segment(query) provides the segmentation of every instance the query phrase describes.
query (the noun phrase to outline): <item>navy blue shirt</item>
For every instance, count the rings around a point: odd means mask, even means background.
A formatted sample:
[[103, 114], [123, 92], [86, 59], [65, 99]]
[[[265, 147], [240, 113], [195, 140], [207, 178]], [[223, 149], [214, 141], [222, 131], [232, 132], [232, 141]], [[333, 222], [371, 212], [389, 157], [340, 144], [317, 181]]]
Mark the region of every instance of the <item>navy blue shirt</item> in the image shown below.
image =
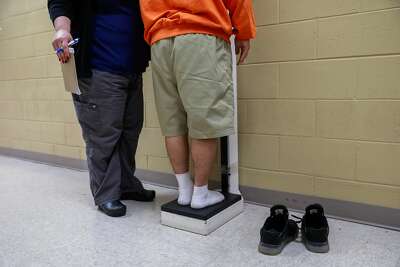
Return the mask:
[[124, 75], [135, 73], [135, 65], [134, 63], [135, 57], [134, 53], [138, 38], [143, 38], [137, 35], [141, 32], [136, 28], [135, 21], [135, 16], [140, 16], [139, 12], [134, 8], [132, 0], [95, 0], [95, 14], [93, 24], [93, 39], [91, 49], [91, 65], [93, 69]]

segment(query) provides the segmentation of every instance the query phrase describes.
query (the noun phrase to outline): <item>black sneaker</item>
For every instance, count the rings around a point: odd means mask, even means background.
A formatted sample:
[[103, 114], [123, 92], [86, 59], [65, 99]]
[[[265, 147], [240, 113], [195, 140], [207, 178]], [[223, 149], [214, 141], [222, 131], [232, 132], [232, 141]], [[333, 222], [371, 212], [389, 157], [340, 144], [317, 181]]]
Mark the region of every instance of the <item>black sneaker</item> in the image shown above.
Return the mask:
[[154, 190], [150, 190], [144, 189], [139, 192], [125, 192], [121, 194], [120, 199], [121, 200], [133, 200], [143, 202], [152, 202], [154, 199], [156, 195], [156, 193]]
[[327, 253], [329, 250], [328, 236], [329, 234], [329, 228], [327, 220], [325, 216], [323, 207], [319, 204], [314, 204], [307, 207], [305, 215], [303, 216], [301, 230], [302, 236], [302, 240], [305, 246], [309, 251], [317, 253]]
[[274, 205], [270, 210], [270, 217], [267, 218], [260, 232], [261, 238], [259, 246], [259, 252], [269, 255], [278, 255], [288, 243], [296, 239], [297, 238], [299, 229], [295, 221], [289, 219], [289, 215], [288, 211], [286, 207], [282, 205]]

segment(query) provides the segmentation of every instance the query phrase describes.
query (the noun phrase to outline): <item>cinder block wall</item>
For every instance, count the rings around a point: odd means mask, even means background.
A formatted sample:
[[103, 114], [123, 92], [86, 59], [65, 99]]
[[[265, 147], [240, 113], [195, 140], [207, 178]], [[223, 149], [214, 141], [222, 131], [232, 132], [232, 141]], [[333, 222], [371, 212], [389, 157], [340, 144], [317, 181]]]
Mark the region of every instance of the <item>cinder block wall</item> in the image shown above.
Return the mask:
[[[247, 63], [239, 68], [240, 179], [241, 185], [357, 202], [400, 209], [400, 0], [254, 0], [259, 34]], [[50, 46], [52, 31], [45, 6], [46, 0], [2, 0], [0, 4], [0, 112], [0, 146], [84, 160], [84, 147], [69, 95], [63, 92], [63, 84], [58, 63]], [[139, 168], [168, 172], [170, 169], [159, 128], [154, 106], [150, 71], [145, 76], [145, 124], [137, 157]]]
[[64, 92], [60, 69], [58, 61], [55, 57], [50, 44], [53, 34], [46, 7], [47, 1], [43, 0], [1, 0], [0, 5], [0, 135], [0, 146], [76, 158], [82, 158], [83, 144], [78, 129], [70, 96]]

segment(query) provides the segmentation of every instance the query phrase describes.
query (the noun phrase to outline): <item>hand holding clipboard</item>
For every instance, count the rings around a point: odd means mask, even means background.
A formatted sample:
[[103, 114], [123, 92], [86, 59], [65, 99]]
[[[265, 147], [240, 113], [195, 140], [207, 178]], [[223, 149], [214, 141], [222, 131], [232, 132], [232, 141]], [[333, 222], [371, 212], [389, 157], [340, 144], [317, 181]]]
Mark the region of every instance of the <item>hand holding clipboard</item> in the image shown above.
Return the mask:
[[[79, 42], [79, 39], [74, 39], [68, 43], [68, 47], [70, 55], [68, 62], [64, 63], [61, 65], [64, 81], [65, 91], [73, 93], [79, 95], [81, 94], [79, 87], [76, 70], [74, 54], [74, 49], [71, 47], [75, 45]], [[56, 54], [63, 53], [65, 49], [61, 47], [56, 49]]]

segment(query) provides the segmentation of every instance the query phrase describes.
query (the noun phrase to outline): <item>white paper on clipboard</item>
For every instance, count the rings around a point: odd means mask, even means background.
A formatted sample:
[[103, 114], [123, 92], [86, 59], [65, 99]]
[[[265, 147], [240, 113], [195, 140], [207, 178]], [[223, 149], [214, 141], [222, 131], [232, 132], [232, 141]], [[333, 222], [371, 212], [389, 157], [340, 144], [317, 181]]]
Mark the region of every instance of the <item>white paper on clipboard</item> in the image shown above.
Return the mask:
[[73, 93], [78, 95], [82, 94], [79, 88], [75, 63], [74, 53], [74, 49], [73, 48], [69, 48], [70, 54], [70, 58], [68, 62], [61, 65], [62, 67], [62, 71], [64, 80], [65, 90], [68, 92]]

